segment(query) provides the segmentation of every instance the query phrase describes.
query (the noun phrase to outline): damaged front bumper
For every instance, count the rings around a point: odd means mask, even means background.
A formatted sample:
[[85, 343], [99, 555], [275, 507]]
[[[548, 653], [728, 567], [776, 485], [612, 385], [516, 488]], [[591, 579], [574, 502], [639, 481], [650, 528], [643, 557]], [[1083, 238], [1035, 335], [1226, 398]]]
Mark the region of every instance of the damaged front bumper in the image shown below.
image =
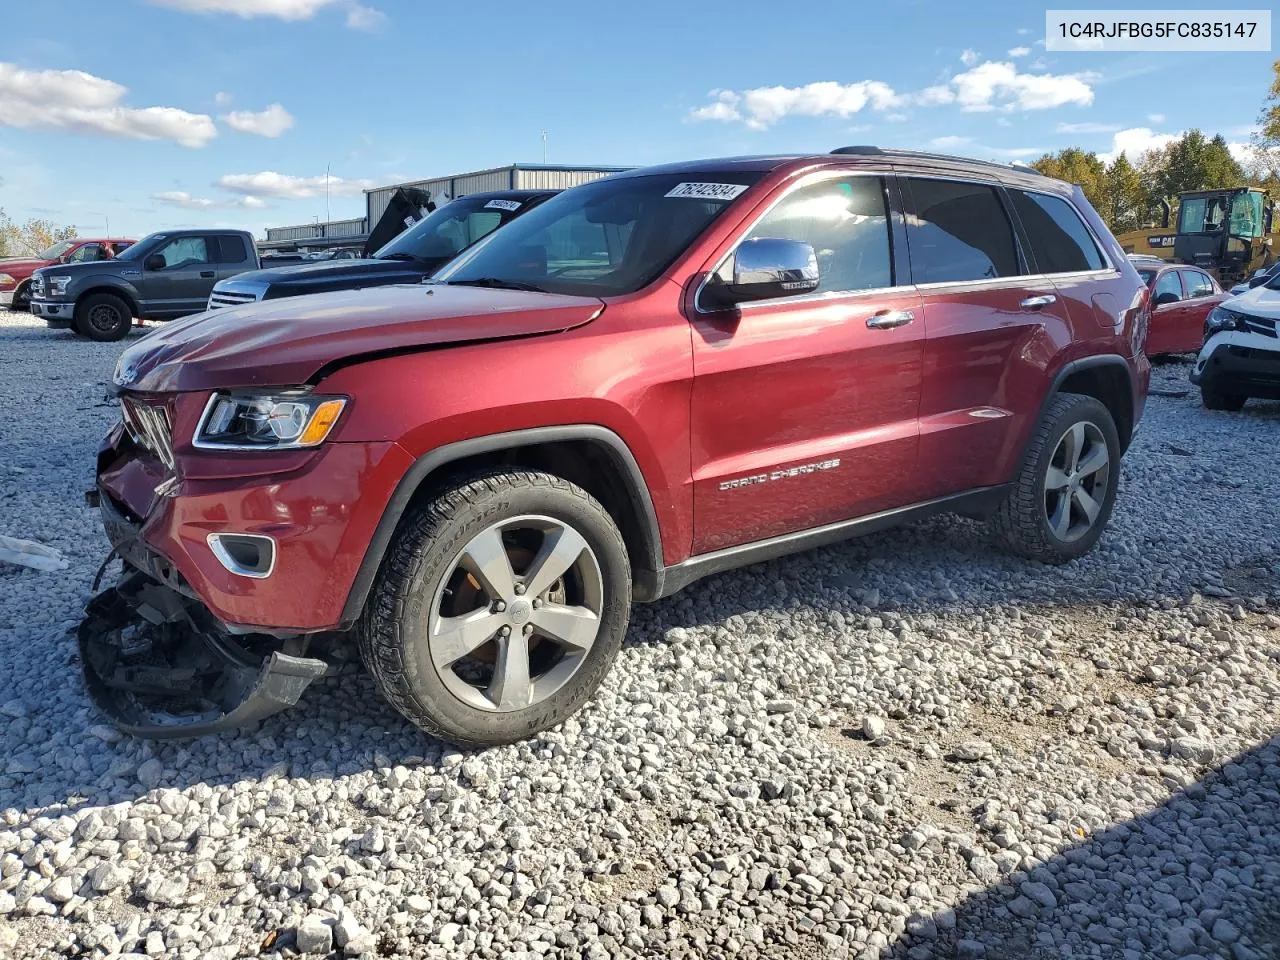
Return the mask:
[[243, 727], [293, 706], [310, 683], [330, 670], [326, 661], [304, 656], [308, 637], [280, 639], [263, 636], [233, 636], [219, 626], [198, 601], [127, 565], [120, 583], [92, 598], [77, 632], [87, 690], [96, 707], [122, 731], [139, 737], [159, 739], [195, 737]]

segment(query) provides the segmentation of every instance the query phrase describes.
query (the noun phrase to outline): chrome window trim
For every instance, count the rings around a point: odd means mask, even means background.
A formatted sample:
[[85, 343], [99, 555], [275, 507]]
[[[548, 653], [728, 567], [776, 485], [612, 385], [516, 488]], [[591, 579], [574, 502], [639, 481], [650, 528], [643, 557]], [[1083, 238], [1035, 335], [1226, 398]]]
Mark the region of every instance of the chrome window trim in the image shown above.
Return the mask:
[[[884, 180], [894, 175], [893, 170], [856, 170], [840, 168], [830, 168], [805, 175], [771, 202], [767, 207], [744, 228], [732, 245], [705, 275], [694, 293], [694, 312], [699, 315], [713, 315], [735, 309], [740, 310], [754, 306], [798, 303], [820, 299], [907, 289], [907, 286], [891, 286], [864, 290], [828, 291], [818, 294], [804, 294], [793, 297], [782, 297], [748, 302], [730, 307], [705, 309], [701, 303], [701, 296], [710, 278], [718, 273], [758, 224], [782, 202], [799, 190], [822, 182], [853, 177], [875, 177]], [[892, 212], [886, 199], [886, 238], [889, 242], [892, 269]]]
[[901, 292], [913, 292], [918, 289], [915, 284], [872, 288], [849, 291], [827, 291], [823, 293], [798, 295], [791, 297], [746, 302], [738, 305], [734, 308], [721, 308], [721, 310], [734, 309], [745, 311], [760, 307], [774, 306], [780, 304], [819, 305], [825, 302], [833, 302], [854, 297], [871, 297], [891, 295]]
[[[274, 573], [278, 555], [277, 543], [273, 537], [266, 535], [226, 531], [207, 534], [206, 542], [214, 556], [227, 571], [235, 575], [251, 579], [267, 579]], [[265, 541], [270, 544], [271, 558], [267, 571], [254, 571], [244, 567], [235, 560], [221, 541], [224, 536], [244, 539]]]

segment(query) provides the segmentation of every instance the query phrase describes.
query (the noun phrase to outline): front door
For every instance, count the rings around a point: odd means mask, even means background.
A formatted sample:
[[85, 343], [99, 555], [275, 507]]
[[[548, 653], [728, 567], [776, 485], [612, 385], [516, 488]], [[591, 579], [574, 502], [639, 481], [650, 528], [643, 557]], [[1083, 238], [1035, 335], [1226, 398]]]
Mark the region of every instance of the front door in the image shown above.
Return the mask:
[[1185, 300], [1179, 270], [1167, 269], [1158, 276], [1152, 290], [1152, 308], [1147, 341], [1145, 351], [1148, 356], [1156, 356], [1175, 351], [1185, 311]]
[[821, 280], [815, 293], [698, 314], [693, 318], [694, 380], [691, 417], [695, 516], [694, 555], [869, 514], [904, 504], [902, 490], [916, 464], [923, 333], [919, 294], [910, 286], [896, 286], [891, 233], [901, 230], [882, 177], [845, 174], [796, 185], [740, 238], [781, 238], [806, 242], [816, 251]]
[[145, 258], [149, 263], [157, 255], [163, 258], [164, 265], [145, 269], [143, 281], [144, 306], [148, 315], [174, 317], [204, 311], [210, 289], [216, 280], [214, 251], [209, 249], [212, 244], [203, 236], [185, 236], [171, 239], [153, 254]]

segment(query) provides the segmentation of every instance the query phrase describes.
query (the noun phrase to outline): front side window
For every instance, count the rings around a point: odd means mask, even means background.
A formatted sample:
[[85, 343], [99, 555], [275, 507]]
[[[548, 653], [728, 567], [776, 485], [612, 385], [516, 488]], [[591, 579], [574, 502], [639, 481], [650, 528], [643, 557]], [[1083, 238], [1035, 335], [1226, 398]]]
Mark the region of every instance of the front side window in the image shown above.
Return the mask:
[[1012, 229], [996, 190], [986, 185], [944, 180], [908, 178], [906, 192], [908, 244], [914, 279], [919, 283], [957, 282], [1015, 276], [1020, 272]]
[[1180, 281], [1178, 277], [1178, 271], [1170, 270], [1159, 276], [1153, 291], [1153, 303], [1158, 306], [1182, 300], [1182, 290]]
[[889, 223], [883, 183], [879, 177], [850, 177], [811, 184], [794, 190], [769, 211], [745, 236], [744, 240], [766, 238], [795, 240], [809, 244], [814, 250], [818, 261], [820, 282], [816, 293], [847, 292], [888, 287], [893, 285]]
[[82, 244], [68, 257], [67, 262], [70, 263], [91, 262], [99, 258], [100, 245], [96, 243]]
[[742, 194], [761, 177], [759, 172], [735, 171], [608, 177], [565, 191], [491, 235], [438, 276], [438, 282], [528, 289], [591, 296], [614, 296], [636, 292], [655, 280]]
[[1028, 237], [1037, 268], [1042, 273], [1065, 273], [1101, 269], [1105, 264], [1090, 233], [1074, 208], [1063, 198], [1018, 190], [1008, 190], [1014, 207]]
[[1186, 292], [1186, 299], [1192, 299], [1213, 295], [1215, 292], [1213, 280], [1206, 274], [1197, 270], [1179, 271], [1182, 275], [1182, 282]]
[[210, 261], [205, 237], [192, 236], [175, 238], [160, 248], [156, 253], [165, 259], [164, 269], [171, 269], [187, 265], [205, 263]]

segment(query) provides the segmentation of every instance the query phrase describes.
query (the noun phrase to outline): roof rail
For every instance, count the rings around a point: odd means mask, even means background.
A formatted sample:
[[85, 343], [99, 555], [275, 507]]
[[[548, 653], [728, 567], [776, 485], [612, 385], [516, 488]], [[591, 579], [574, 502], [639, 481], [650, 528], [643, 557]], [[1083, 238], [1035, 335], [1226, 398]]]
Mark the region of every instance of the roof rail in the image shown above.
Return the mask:
[[1004, 170], [1018, 170], [1034, 175], [1045, 176], [1042, 172], [1029, 165], [1014, 163], [1007, 164], [994, 161], [919, 151], [895, 149], [886, 149], [870, 145], [854, 145], [836, 148], [830, 152], [834, 155], [861, 155], [894, 157], [894, 156], [947, 161], [997, 167]]

